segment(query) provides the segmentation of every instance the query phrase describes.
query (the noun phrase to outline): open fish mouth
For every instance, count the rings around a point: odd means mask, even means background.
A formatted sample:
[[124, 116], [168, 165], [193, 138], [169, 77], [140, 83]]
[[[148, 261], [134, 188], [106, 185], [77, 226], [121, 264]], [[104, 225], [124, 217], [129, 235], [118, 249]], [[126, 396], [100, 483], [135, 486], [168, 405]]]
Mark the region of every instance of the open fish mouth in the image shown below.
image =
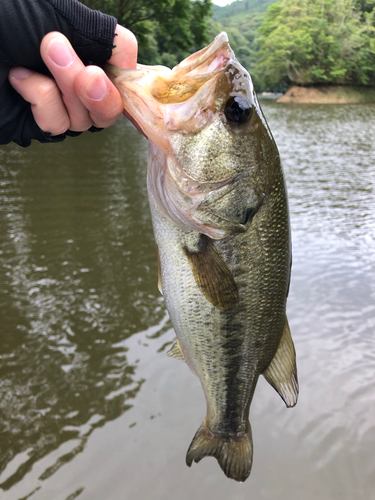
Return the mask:
[[117, 68], [109, 64], [105, 64], [105, 70], [122, 95], [125, 111], [139, 126], [149, 139], [160, 147], [167, 149], [170, 145], [168, 139], [165, 135], [166, 130], [181, 129], [193, 131], [205, 125], [215, 111], [217, 106], [215, 93], [216, 80], [223, 72], [230, 61], [236, 59], [229, 45], [227, 34], [223, 32], [217, 36], [212, 44], [185, 59], [172, 69], [162, 66], [150, 66], [138, 65], [136, 70], [128, 70]]

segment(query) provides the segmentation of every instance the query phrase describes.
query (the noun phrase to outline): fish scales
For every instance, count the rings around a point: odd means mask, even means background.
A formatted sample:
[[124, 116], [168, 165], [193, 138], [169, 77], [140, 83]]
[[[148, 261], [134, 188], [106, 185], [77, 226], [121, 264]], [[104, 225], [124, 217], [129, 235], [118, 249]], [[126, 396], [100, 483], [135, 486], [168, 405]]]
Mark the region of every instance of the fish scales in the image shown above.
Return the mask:
[[[278, 282], [286, 283], [285, 276], [289, 274], [289, 241], [278, 248], [279, 259], [269, 249], [273, 239], [279, 237], [280, 230], [276, 221], [271, 224], [266, 214], [276, 204], [280, 223], [287, 216], [286, 203], [280, 205], [276, 202], [264, 204], [258, 213], [257, 222], [244, 234], [229, 237], [215, 242], [220, 254], [230, 269], [239, 289], [239, 300], [235, 307], [227, 311], [220, 311], [207, 301], [202, 301], [202, 295], [196, 283], [190, 266], [183, 250], [184, 245], [195, 244], [196, 234], [188, 235], [171, 224], [157, 209], [156, 205], [151, 204], [155, 235], [159, 248], [161, 262], [163, 291], [175, 330], [188, 364], [201, 380], [209, 405], [208, 411], [216, 415], [216, 419], [210, 419], [212, 431], [223, 428], [235, 434], [239, 431], [230, 421], [235, 418], [243, 428], [246, 423], [248, 411], [258, 374], [263, 372], [272, 359], [281, 337], [285, 320], [286, 285], [280, 287]], [[234, 393], [238, 394], [239, 400], [247, 400], [246, 406], [237, 403]], [[269, 330], [278, 331], [277, 335], [267, 336]], [[272, 259], [264, 259], [267, 254], [273, 255]], [[233, 414], [237, 406], [238, 415]], [[226, 418], [231, 411], [231, 419]], [[272, 295], [267, 291], [272, 288]]]
[[291, 250], [287, 196], [278, 150], [260, 108], [248, 74], [237, 61], [228, 43], [226, 33], [221, 33], [210, 46], [191, 56], [171, 71], [162, 67], [139, 67], [137, 71], [107, 69], [114, 82], [122, 92], [125, 108], [149, 139], [148, 194], [159, 260], [161, 288], [177, 339], [169, 354], [185, 361], [201, 383], [207, 403], [207, 415], [189, 447], [186, 460], [188, 465], [207, 456], [215, 456], [227, 477], [243, 482], [250, 473], [252, 462], [252, 439], [249, 418], [249, 409], [259, 376], [263, 374], [289, 407], [297, 403], [298, 385], [294, 348], [285, 312], [290, 279]]

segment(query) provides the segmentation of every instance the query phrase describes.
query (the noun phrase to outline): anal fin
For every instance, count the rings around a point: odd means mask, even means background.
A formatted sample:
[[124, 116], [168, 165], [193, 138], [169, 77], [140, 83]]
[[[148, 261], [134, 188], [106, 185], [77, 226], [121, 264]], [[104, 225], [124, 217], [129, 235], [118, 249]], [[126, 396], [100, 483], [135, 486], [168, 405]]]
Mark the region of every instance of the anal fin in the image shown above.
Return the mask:
[[180, 360], [185, 362], [185, 359], [180, 347], [178, 340], [176, 340], [176, 341], [168, 352], [167, 350], [167, 356]]
[[292, 407], [296, 405], [298, 398], [299, 389], [296, 362], [296, 354], [287, 319], [286, 319], [282, 336], [278, 348], [274, 357], [271, 362], [263, 373], [263, 375], [269, 383], [279, 394], [284, 401], [287, 407]]
[[186, 246], [184, 249], [189, 261], [196, 282], [200, 290], [207, 300], [220, 310], [226, 310], [234, 306], [238, 300], [238, 291], [237, 286], [227, 265], [217, 251], [211, 239], [201, 233], [197, 251], [190, 251]]

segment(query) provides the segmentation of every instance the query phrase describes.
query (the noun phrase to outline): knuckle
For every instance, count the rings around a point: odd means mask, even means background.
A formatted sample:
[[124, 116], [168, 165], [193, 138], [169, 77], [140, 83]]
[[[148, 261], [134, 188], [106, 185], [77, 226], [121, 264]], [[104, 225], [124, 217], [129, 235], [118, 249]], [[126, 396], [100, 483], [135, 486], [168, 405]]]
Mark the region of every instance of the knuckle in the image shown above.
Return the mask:
[[117, 27], [116, 31], [118, 35], [122, 35], [123, 37], [130, 49], [136, 50], [138, 46], [138, 42], [136, 37], [134, 33], [128, 29], [120, 25], [117, 25]]
[[99, 128], [106, 128], [114, 124], [121, 114], [122, 113], [115, 112], [117, 113], [108, 114], [108, 112], [105, 116], [103, 115], [95, 115], [91, 114], [91, 118], [94, 125], [95, 126]]
[[59, 135], [65, 133], [70, 127], [70, 122], [68, 118], [64, 118], [58, 123], [56, 123], [52, 125], [52, 131], [50, 131], [52, 136]]
[[91, 120], [88, 120], [85, 119], [77, 121], [72, 121], [70, 124], [69, 130], [76, 132], [83, 132], [89, 129], [92, 125], [93, 124]]
[[40, 104], [47, 106], [53, 104], [56, 100], [61, 98], [60, 92], [56, 84], [53, 80], [49, 79], [45, 79], [40, 82], [38, 100]]
[[112, 108], [108, 108], [105, 113], [106, 114], [102, 116], [104, 122], [114, 122], [121, 116], [123, 109], [123, 107], [116, 104]]
[[133, 51], [137, 51], [138, 47], [138, 42], [136, 37], [134, 33], [128, 30], [126, 31], [128, 31], [127, 35], [128, 43], [133, 50]]
[[105, 128], [113, 125], [116, 121], [121, 115], [123, 110], [123, 106], [122, 99], [115, 88], [114, 91], [110, 92], [106, 98], [101, 103], [97, 103], [97, 105], [90, 108], [90, 116], [95, 126], [101, 128]]
[[54, 105], [46, 106], [41, 106], [36, 105], [32, 106], [32, 110], [35, 120], [38, 125], [44, 132], [49, 133], [53, 136], [59, 135], [65, 133], [70, 127], [70, 119], [61, 101], [57, 101], [52, 104]]
[[34, 119], [38, 125], [44, 132], [49, 133], [53, 136], [56, 136], [65, 133], [70, 127], [70, 122], [68, 117], [63, 115], [51, 117], [47, 117], [40, 113], [34, 113]]

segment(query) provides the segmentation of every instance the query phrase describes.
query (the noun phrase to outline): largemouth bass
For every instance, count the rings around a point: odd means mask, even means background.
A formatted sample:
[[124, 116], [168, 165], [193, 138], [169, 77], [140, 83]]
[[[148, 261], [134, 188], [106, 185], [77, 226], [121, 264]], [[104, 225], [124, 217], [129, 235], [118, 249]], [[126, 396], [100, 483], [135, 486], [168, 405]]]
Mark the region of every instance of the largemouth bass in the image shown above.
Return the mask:
[[290, 408], [297, 403], [298, 387], [295, 352], [286, 316], [286, 303], [290, 281], [291, 249], [288, 208], [284, 178], [277, 147], [259, 105], [249, 74], [236, 59], [229, 45], [226, 33], [220, 33], [212, 44], [187, 58], [174, 68], [139, 66], [137, 70], [122, 70], [109, 66], [106, 70], [122, 94], [125, 110], [137, 123], [149, 140], [148, 192], [159, 262], [159, 287], [163, 294], [177, 337], [169, 355], [185, 361], [201, 383], [207, 403], [207, 413], [188, 450], [186, 460], [189, 466], [207, 456], [215, 456], [226, 476], [242, 482], [250, 475], [253, 451], [249, 410], [259, 375], [263, 374]]

